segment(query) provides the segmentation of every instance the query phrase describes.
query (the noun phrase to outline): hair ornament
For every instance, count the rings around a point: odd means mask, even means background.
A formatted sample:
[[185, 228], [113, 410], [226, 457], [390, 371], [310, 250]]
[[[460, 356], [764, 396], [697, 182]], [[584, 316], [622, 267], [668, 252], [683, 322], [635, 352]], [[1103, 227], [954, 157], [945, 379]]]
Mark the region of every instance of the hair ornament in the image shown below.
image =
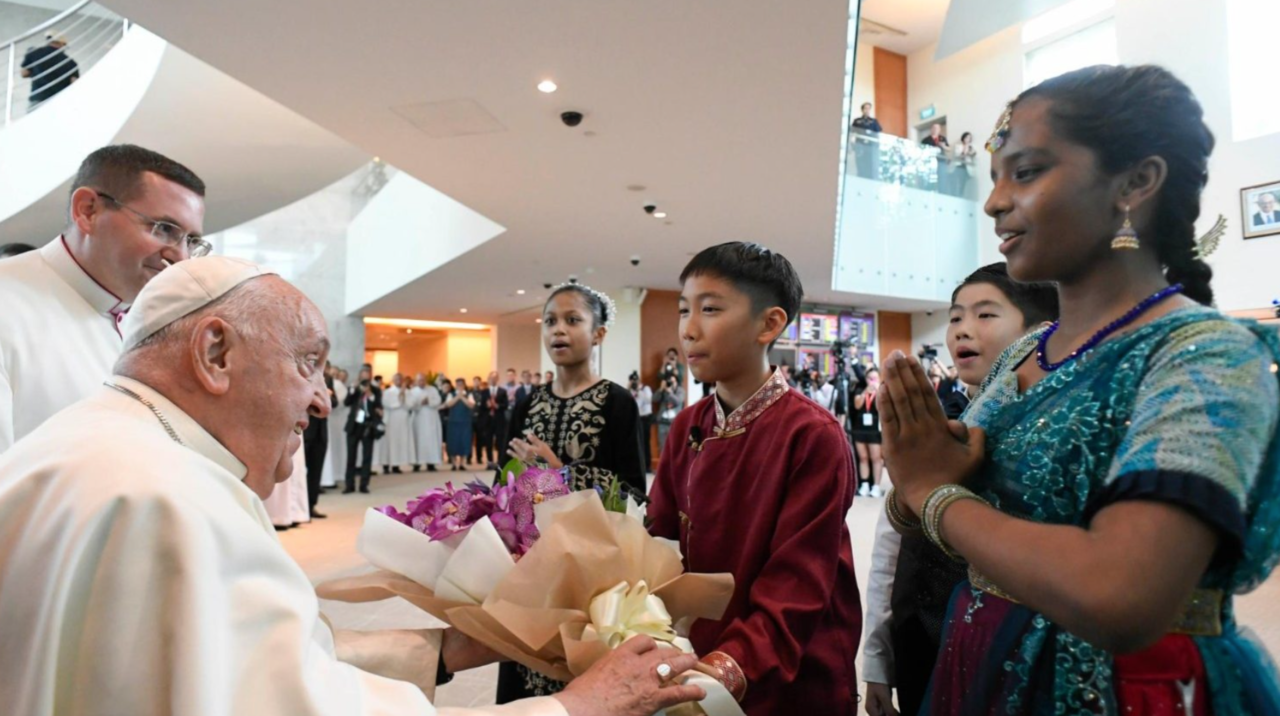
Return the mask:
[[1211, 254], [1217, 249], [1226, 230], [1227, 224], [1227, 219], [1221, 213], [1211, 229], [1195, 241], [1194, 255], [1199, 260], [1203, 260]]
[[1007, 105], [996, 126], [991, 136], [986, 143], [985, 147], [988, 152], [993, 154], [1003, 147], [1010, 131], [1010, 122], [1014, 104], [1011, 100]]
[[608, 294], [576, 281], [567, 281], [553, 287], [549, 295], [553, 296], [565, 289], [579, 290], [595, 297], [603, 305], [604, 317], [603, 325], [607, 330], [613, 326], [618, 313], [616, 304]]

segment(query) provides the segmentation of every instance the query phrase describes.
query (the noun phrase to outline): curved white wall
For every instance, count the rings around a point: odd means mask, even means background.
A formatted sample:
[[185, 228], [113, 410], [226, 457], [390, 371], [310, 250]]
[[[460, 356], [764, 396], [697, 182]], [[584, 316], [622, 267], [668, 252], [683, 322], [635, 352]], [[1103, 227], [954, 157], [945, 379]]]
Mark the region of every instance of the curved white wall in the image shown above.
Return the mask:
[[166, 46], [164, 41], [143, 29], [135, 27], [125, 34], [117, 46], [70, 88], [42, 105], [38, 113], [15, 121], [0, 132], [0, 221], [7, 219], [48, 196], [73, 176], [86, 155], [96, 149], [110, 143], [132, 115], [154, 79]]

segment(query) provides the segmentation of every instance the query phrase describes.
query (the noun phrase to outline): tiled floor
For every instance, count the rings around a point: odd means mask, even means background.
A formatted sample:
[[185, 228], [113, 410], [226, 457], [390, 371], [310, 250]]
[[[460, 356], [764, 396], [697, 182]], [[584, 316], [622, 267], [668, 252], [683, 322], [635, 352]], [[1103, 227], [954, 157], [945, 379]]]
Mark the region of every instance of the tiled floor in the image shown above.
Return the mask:
[[[330, 517], [281, 534], [281, 541], [315, 583], [359, 573], [371, 569], [355, 549], [356, 537], [367, 507], [394, 503], [400, 505], [429, 487], [441, 486], [450, 479], [457, 484], [473, 479], [470, 474], [440, 472], [381, 476], [374, 476], [371, 495], [341, 495], [331, 491], [321, 498], [320, 509]], [[397, 600], [372, 604], [352, 605], [323, 601], [321, 607], [336, 627], [349, 629], [416, 628], [433, 625], [433, 619], [405, 603]], [[1280, 654], [1280, 577], [1274, 577], [1254, 593], [1236, 600], [1239, 623], [1254, 629], [1273, 654]], [[847, 517], [853, 540], [859, 585], [866, 585], [875, 523], [883, 502], [874, 498], [858, 498]], [[464, 706], [492, 703], [496, 679], [496, 666], [462, 674], [437, 694], [437, 705]]]

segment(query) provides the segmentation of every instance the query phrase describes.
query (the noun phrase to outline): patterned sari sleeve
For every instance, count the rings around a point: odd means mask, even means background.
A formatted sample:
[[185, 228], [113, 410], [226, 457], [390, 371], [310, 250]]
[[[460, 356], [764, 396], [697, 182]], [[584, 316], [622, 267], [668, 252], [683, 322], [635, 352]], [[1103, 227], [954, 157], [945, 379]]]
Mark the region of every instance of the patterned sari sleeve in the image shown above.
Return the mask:
[[1175, 331], [1147, 358], [1147, 370], [1138, 388], [1127, 429], [1114, 458], [1104, 487], [1091, 501], [1087, 519], [1105, 506], [1125, 499], [1155, 500], [1180, 506], [1215, 528], [1222, 538], [1218, 556], [1228, 558], [1239, 554], [1247, 527], [1246, 510], [1248, 496], [1259, 475], [1267, 449], [1276, 431], [1280, 388], [1271, 372], [1273, 360], [1260, 340], [1246, 328], [1225, 320], [1198, 321]]

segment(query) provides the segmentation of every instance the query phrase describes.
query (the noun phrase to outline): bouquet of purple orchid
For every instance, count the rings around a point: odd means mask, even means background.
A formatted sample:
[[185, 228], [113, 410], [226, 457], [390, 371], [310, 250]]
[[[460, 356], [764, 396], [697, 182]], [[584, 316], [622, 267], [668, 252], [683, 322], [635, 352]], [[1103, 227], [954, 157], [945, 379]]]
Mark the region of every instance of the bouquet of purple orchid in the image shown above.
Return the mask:
[[457, 489], [449, 482], [442, 488], [432, 489], [407, 504], [405, 513], [389, 505], [376, 509], [380, 513], [414, 529], [436, 542], [443, 542], [466, 534], [480, 520], [487, 518], [509, 552], [517, 559], [527, 553], [540, 535], [534, 521], [534, 505], [570, 494], [565, 469], [556, 470], [540, 467], [528, 467], [518, 473], [504, 470], [505, 479], [493, 488], [476, 480]]

